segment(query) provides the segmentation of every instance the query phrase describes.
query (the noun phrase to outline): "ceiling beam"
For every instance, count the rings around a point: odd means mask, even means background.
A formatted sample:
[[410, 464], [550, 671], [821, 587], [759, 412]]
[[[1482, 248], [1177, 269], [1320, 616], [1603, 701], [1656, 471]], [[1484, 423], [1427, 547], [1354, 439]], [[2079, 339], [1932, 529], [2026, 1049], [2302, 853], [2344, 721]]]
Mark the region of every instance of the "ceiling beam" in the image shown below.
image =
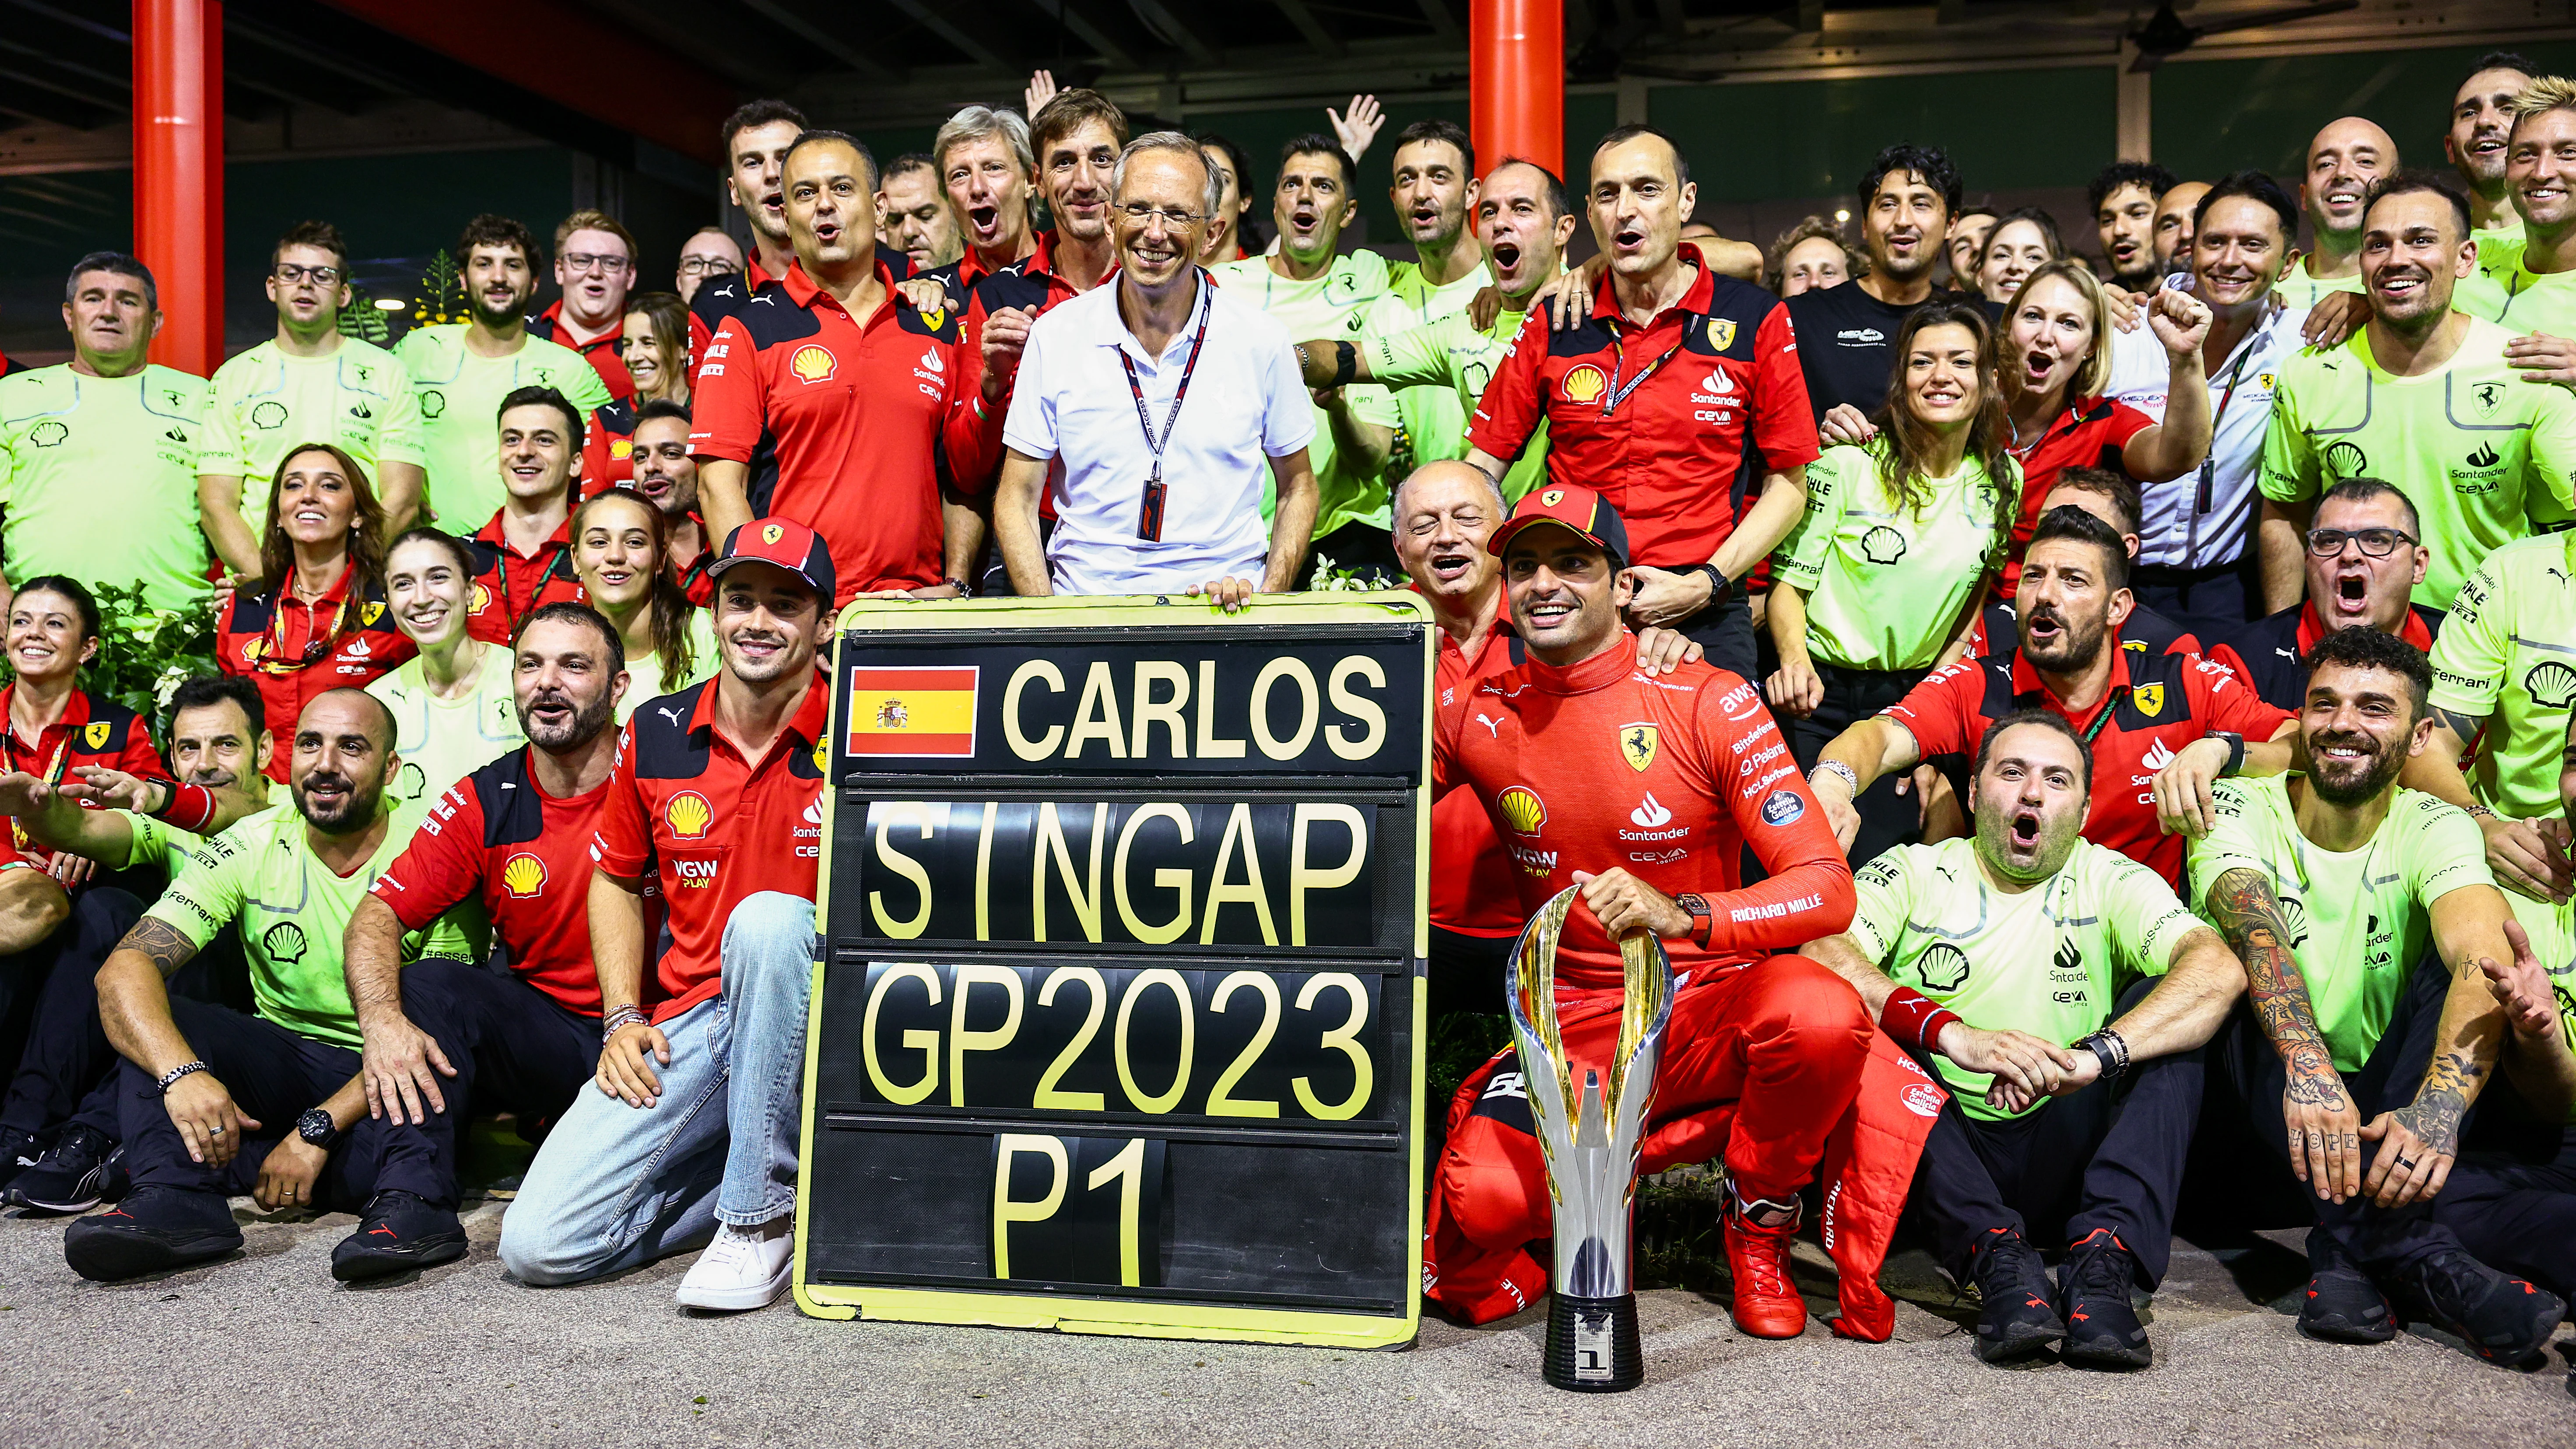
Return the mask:
[[1022, 69], [1019, 61], [1005, 55], [920, 0], [885, 0], [889, 5], [957, 49], [973, 61], [1007, 71], [1016, 72]]
[[15, 114], [88, 131], [118, 121], [129, 113], [121, 106], [112, 107], [98, 103], [97, 99], [45, 83], [35, 77], [0, 66], [0, 84], [13, 91], [6, 109]]
[[1213, 41], [1202, 34], [1163, 0], [1129, 0], [1132, 9], [1153, 29], [1180, 49], [1191, 61], [1202, 66], [1217, 67], [1224, 64], [1221, 51]]
[[1038, 10], [1058, 20], [1074, 37], [1093, 49], [1111, 68], [1136, 69], [1139, 63], [1133, 51], [1101, 29], [1074, 0], [1029, 0]]
[[1445, 0], [1417, 0], [1420, 11], [1437, 36], [1443, 40], [1454, 42], [1464, 38], [1457, 20]]
[[864, 77], [881, 83], [900, 84], [906, 79], [904, 70], [862, 50], [832, 29], [827, 29], [784, 0], [741, 0], [745, 6], [783, 29], [817, 47], [826, 54], [850, 66]]
[[[1347, 47], [1326, 28], [1305, 0], [1271, 0], [1320, 56], [1332, 60], [1340, 60], [1348, 55]], [[1678, 5], [1679, 0], [1664, 0], [1670, 4]]]

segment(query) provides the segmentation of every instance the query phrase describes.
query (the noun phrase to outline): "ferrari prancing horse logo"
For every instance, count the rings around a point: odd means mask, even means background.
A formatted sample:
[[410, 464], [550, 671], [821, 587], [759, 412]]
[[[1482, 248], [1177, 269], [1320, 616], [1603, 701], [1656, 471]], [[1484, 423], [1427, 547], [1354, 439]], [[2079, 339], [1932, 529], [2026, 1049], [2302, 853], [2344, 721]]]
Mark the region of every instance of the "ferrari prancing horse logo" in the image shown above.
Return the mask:
[[2164, 697], [2164, 687], [2161, 683], [2138, 686], [2132, 691], [2132, 701], [2139, 713], [2151, 717], [2159, 714]]
[[1650, 767], [1657, 755], [1659, 743], [1659, 726], [1648, 723], [1633, 723], [1619, 727], [1619, 744], [1622, 757], [1633, 770], [1642, 773]]

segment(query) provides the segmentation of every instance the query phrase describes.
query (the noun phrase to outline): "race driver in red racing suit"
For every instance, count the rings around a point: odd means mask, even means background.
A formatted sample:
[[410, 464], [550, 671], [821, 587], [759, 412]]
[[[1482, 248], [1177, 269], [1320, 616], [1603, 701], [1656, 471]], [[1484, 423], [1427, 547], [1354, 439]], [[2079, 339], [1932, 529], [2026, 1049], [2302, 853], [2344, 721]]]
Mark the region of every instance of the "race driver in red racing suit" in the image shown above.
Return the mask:
[[[1642, 929], [1664, 938], [1679, 977], [1647, 1132], [1660, 1126], [1732, 1103], [1732, 1127], [1721, 1139], [1730, 1195], [1724, 1220], [1738, 1326], [1759, 1337], [1797, 1337], [1807, 1315], [1788, 1268], [1801, 1188], [1814, 1178], [1830, 1134], [1852, 1108], [1877, 1033], [1858, 996], [1825, 966], [1789, 951], [1845, 928], [1855, 907], [1852, 873], [1753, 684], [1704, 662], [1648, 679], [1618, 613], [1626, 601], [1624, 524], [1589, 488], [1549, 483], [1527, 495], [1488, 547], [1502, 558], [1512, 616], [1530, 661], [1463, 694], [1436, 721], [1434, 792], [1474, 788], [1508, 853], [1525, 915], [1570, 884], [1582, 886], [1581, 904], [1567, 917], [1557, 962], [1561, 1032], [1570, 1056], [1607, 1076], [1623, 999], [1618, 937]], [[1550, 1229], [1549, 1191], [1526, 1113], [1478, 1114], [1468, 1104], [1515, 1096], [1516, 1073], [1485, 1071], [1463, 1087], [1437, 1177], [1430, 1294], [1471, 1319], [1512, 1311], [1490, 1292]], [[1741, 888], [1739, 853], [1748, 841], [1770, 876]]]

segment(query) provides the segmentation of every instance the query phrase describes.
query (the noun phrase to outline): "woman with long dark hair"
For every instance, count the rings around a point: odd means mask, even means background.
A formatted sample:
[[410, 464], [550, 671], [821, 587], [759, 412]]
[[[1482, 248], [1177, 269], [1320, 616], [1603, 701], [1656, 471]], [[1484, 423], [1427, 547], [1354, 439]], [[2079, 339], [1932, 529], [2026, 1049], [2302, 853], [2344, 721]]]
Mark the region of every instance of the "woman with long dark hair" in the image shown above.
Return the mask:
[[2041, 267], [2067, 257], [2057, 224], [2049, 213], [2039, 207], [2020, 207], [1998, 216], [1978, 250], [1973, 276], [1975, 287], [1992, 303], [2007, 307], [2023, 283]]
[[642, 702], [710, 676], [717, 666], [717, 648], [705, 612], [691, 605], [663, 562], [668, 552], [666, 517], [646, 497], [630, 488], [618, 487], [588, 499], [572, 514], [570, 557], [590, 605], [608, 619], [624, 643], [630, 685], [616, 709], [621, 724]]
[[383, 589], [383, 515], [363, 466], [338, 446], [308, 442], [285, 454], [271, 482], [261, 555], [266, 592], [231, 594], [221, 606], [217, 623], [218, 664], [227, 672], [249, 676], [258, 686], [266, 706], [266, 725], [278, 742], [267, 773], [281, 782], [288, 780], [296, 721], [308, 700], [332, 688], [364, 686], [412, 657], [415, 646], [395, 627]]
[[[1896, 341], [1897, 365], [1871, 441], [1830, 447], [1807, 469], [1808, 510], [1773, 556], [1774, 584], [1767, 620], [1781, 662], [1765, 689], [1801, 769], [1811, 769], [1823, 746], [1848, 726], [1899, 700], [1930, 671], [1964, 655], [1989, 576], [2001, 560], [2019, 504], [2019, 470], [2007, 451], [2007, 420], [1982, 306], [1963, 299], [1931, 301], [1909, 315]], [[1917, 807], [1897, 794], [1893, 777], [1865, 792], [1856, 803], [1863, 821], [1849, 858], [1862, 863], [1915, 832]]]

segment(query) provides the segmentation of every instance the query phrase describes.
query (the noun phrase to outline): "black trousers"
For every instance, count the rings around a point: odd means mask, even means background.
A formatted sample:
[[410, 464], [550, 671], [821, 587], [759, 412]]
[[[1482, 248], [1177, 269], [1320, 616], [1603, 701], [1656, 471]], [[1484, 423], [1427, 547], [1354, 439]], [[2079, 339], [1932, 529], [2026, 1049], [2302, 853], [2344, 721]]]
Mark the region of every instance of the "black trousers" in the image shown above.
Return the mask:
[[471, 1116], [502, 1111], [549, 1121], [560, 1116], [594, 1075], [601, 1047], [599, 1019], [574, 1013], [515, 975], [494, 973], [477, 964], [431, 958], [406, 967], [399, 978], [405, 1015], [440, 1045], [457, 1074], [440, 1082], [447, 1108], [422, 1123], [381, 1125], [393, 1154], [407, 1161], [417, 1157], [436, 1165], [442, 1191], [420, 1194], [438, 1206], [455, 1206], [458, 1127]]
[[[129, 1061], [121, 1063], [116, 1083], [127, 1161], [135, 1184], [234, 1195], [250, 1191], [267, 1152], [295, 1130], [298, 1116], [325, 1101], [360, 1071], [359, 1052], [308, 1038], [263, 1018], [183, 998], [171, 999], [173, 1022], [244, 1113], [262, 1125], [243, 1140], [231, 1161], [221, 1169], [192, 1161], [183, 1139], [167, 1113], [154, 1078]], [[357, 1210], [379, 1189], [402, 1189], [438, 1201], [442, 1171], [415, 1145], [393, 1141], [382, 1121], [362, 1116], [338, 1141], [316, 1190], [316, 1206], [326, 1210]]]
[[2183, 568], [2155, 565], [2134, 566], [2130, 584], [2138, 603], [2168, 617], [2198, 636], [2205, 654], [2262, 614], [2259, 576], [2253, 539], [2247, 538], [2244, 554], [2237, 561], [2207, 568]]
[[1431, 927], [1427, 1005], [1430, 1020], [1459, 1011], [1498, 1016], [1506, 1014], [1507, 975], [1515, 936], [1485, 937], [1453, 932], [1435, 925]]
[[2471, 1255], [2494, 1269], [2524, 1276], [2565, 1298], [2576, 1294], [2576, 1126], [2510, 1120], [2496, 1109], [2520, 1106], [2509, 1098], [2509, 1085], [2498, 1082], [2481, 1098], [2462, 1153], [2432, 1207], [2433, 1222], [2453, 1234]]
[[[2385, 1211], [2357, 1196], [2339, 1204], [2317, 1196], [2311, 1183], [2300, 1192], [2317, 1225], [2307, 1240], [2312, 1267], [2351, 1266], [2380, 1278], [2436, 1251], [2463, 1246], [2455, 1232], [2437, 1222], [2429, 1203]], [[2437, 956], [2429, 955], [2410, 976], [2387, 1028], [2360, 1070], [2342, 1074], [2345, 1087], [2362, 1122], [2412, 1102], [2429, 1062], [2450, 975]], [[2288, 1172], [2289, 1156], [2282, 1102], [2287, 1070], [2248, 1006], [2241, 1003], [2211, 1045], [2227, 1088], [2252, 1122], [2252, 1135], [2272, 1153], [2278, 1171]], [[2365, 1176], [2379, 1145], [2366, 1140], [2359, 1143]]]
[[[1815, 713], [1805, 718], [1779, 714], [1793, 757], [1802, 773], [1811, 774], [1822, 749], [1848, 727], [1898, 702], [1931, 671], [1927, 670], [1878, 671], [1854, 669], [1818, 662], [1815, 667], [1825, 690]], [[1862, 865], [1894, 846], [1919, 841], [1921, 800], [1911, 792], [1900, 796], [1895, 789], [1904, 776], [1893, 773], [1873, 783], [1855, 802], [1862, 823], [1847, 857], [1854, 866]]]
[[1748, 604], [1740, 590], [1730, 589], [1725, 600], [1673, 626], [1704, 648], [1705, 662], [1734, 673], [1759, 687], [1762, 682]]
[[[2149, 1290], [2155, 1287], [2168, 1267], [2174, 1213], [2203, 1090], [2206, 1048], [2136, 1062], [2120, 1083], [2096, 1083], [2011, 1120], [1988, 1120], [1968, 1115], [1955, 1100], [1944, 1105], [1923, 1148], [1905, 1213], [1930, 1236], [1935, 1254], [1956, 1280], [1968, 1280], [1974, 1248], [1995, 1229], [2012, 1229], [2040, 1248], [2075, 1242], [2099, 1229], [2110, 1228], [2130, 1251]], [[2125, 1012], [2153, 986], [2142, 980], [2123, 994], [2118, 1009]]]

